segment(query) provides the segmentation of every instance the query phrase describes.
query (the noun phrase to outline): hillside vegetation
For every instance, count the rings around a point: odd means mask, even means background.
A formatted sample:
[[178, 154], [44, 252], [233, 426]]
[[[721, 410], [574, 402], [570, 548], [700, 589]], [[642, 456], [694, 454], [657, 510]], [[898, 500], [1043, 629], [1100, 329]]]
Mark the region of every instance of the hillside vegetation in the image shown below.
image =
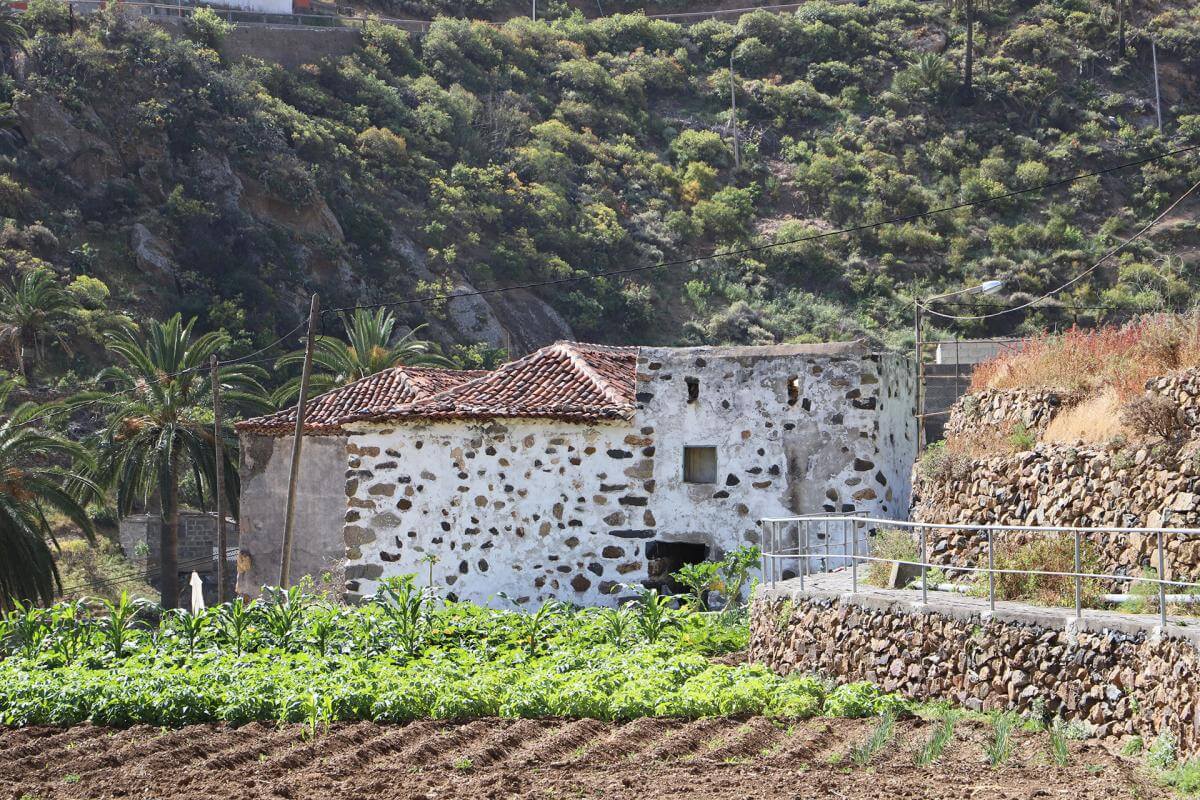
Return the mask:
[[[132, 316], [199, 315], [201, 327], [225, 328], [245, 353], [294, 326], [317, 289], [326, 307], [566, 278], [780, 241], [984, 197], [1200, 142], [1200, 12], [1192, 5], [1136, 4], [1121, 57], [1116, 16], [1108, 5], [1074, 0], [990, 3], [979, 10], [974, 103], [960, 95], [964, 31], [960, 9], [906, 0], [874, 0], [862, 6], [812, 2], [793, 14], [751, 13], [732, 23], [709, 20], [688, 28], [635, 15], [489, 25], [442, 18], [420, 37], [383, 25], [369, 26], [356, 53], [291, 70], [251, 60], [231, 64], [219, 54], [224, 28], [206, 15], [180, 35], [107, 11], [73, 24], [56, 0], [35, 0], [22, 20], [33, 36], [0, 87], [13, 126], [0, 167], [0, 278], [10, 282], [37, 265], [49, 266], [88, 303], [86, 317], [63, 322], [45, 376], [95, 372], [95, 330]], [[609, 342], [700, 344], [866, 337], [896, 344], [906, 335], [913, 293], [960, 287], [984, 278], [1006, 278], [1009, 302], [1038, 295], [1077, 274], [1200, 178], [1200, 159], [1192, 152], [1042, 192], [836, 237], [541, 290], [400, 306], [401, 324], [419, 325], [469, 365], [566, 335]], [[1190, 204], [1113, 262], [1076, 284], [1064, 301], [1154, 308], [1190, 304], [1200, 277], [1200, 230]], [[1166, 133], [1155, 130], [1149, 35], [1158, 39]], [[1036, 313], [959, 330], [1001, 332], [1049, 320]], [[728, 120], [732, 53], [741, 163], [735, 166]]]

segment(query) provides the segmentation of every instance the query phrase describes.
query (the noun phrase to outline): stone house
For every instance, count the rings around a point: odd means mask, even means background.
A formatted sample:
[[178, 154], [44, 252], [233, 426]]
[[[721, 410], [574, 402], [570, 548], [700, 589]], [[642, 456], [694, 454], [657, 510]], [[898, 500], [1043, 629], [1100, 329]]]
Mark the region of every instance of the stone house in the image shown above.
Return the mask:
[[[209, 512], [185, 510], [180, 512], [177, 548], [178, 579], [184, 604], [190, 596], [189, 574], [194, 571], [198, 573], [203, 583], [203, 590], [206, 602], [216, 602], [217, 537], [216, 514]], [[120, 519], [118, 529], [120, 546], [125, 556], [136, 563], [143, 564], [149, 571], [156, 572], [160, 566], [162, 521], [160, 514], [156, 512], [130, 515]], [[226, 517], [227, 562], [230, 558], [230, 550], [237, 540], [236, 521]], [[232, 563], [228, 563], [226, 586], [232, 588]], [[150, 584], [159, 586], [157, 578], [150, 578]]]
[[[351, 413], [385, 410], [434, 395], [486, 373], [402, 366], [386, 370], [316, 397], [307, 405], [304, 445], [299, 475], [292, 566], [293, 580], [339, 570], [346, 549], [342, 537], [346, 506], [343, 475], [346, 469], [347, 434], [337, 422]], [[237, 591], [248, 596], [256, 596], [263, 585], [277, 584], [296, 416], [294, 407], [239, 423], [241, 495], [238, 539], [239, 549]]]
[[742, 544], [759, 542], [759, 518], [800, 513], [865, 511], [880, 516], [903, 516], [909, 506], [910, 472], [915, 455], [914, 382], [912, 363], [902, 356], [866, 353], [858, 344], [788, 345], [759, 347], [641, 348], [559, 342], [440, 393], [388, 408], [377, 405], [340, 418], [348, 457], [345, 487], [345, 584], [349, 600], [371, 595], [382, 578], [407, 573], [429, 576], [444, 594], [462, 600], [493, 604], [501, 591], [517, 602], [538, 603], [551, 597], [583, 604], [613, 604], [626, 584], [664, 585], [668, 573], [689, 562], [717, 558]]

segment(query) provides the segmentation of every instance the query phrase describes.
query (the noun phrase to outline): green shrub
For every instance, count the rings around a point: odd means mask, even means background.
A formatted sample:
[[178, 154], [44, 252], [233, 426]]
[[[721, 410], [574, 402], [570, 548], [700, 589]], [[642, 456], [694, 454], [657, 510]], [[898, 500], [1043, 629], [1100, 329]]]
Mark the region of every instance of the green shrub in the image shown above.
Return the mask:
[[920, 561], [917, 541], [911, 531], [900, 529], [886, 529], [879, 531], [870, 541], [871, 556], [885, 560], [868, 562], [865, 579], [868, 584], [880, 587], [888, 587], [893, 565], [891, 561], [915, 562]]
[[205, 7], [199, 7], [186, 19], [185, 28], [191, 38], [198, 43], [213, 50], [217, 50], [233, 28], [233, 24], [225, 20], [212, 9]]

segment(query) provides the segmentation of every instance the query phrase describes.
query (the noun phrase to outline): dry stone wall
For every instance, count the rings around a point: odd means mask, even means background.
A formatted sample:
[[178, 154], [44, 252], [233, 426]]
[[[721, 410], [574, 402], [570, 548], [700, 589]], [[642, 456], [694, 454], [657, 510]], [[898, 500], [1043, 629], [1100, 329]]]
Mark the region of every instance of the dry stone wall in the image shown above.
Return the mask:
[[[1158, 526], [1166, 510], [1170, 527], [1200, 527], [1200, 454], [1189, 445], [1181, 451], [1143, 446], [1122, 450], [1041, 444], [1028, 451], [970, 461], [956, 474], [928, 477], [915, 470], [913, 518], [921, 522], [990, 525], [1041, 525], [1125, 527]], [[1156, 538], [1135, 534], [1096, 535], [1090, 538], [1098, 550], [1103, 568], [1116, 574], [1136, 576], [1155, 563]], [[985, 540], [981, 534], [946, 530], [930, 538], [931, 559], [939, 563], [963, 565], [977, 564], [985, 552]], [[1200, 576], [1200, 540], [1180, 535], [1167, 537], [1167, 572], [1172, 579]], [[997, 533], [996, 543], [1026, 543], [1033, 534]]]
[[1175, 402], [1179, 409], [1178, 418], [1183, 425], [1194, 430], [1200, 427], [1200, 369], [1192, 368], [1149, 380], [1146, 392], [1166, 397]]
[[750, 657], [781, 673], [816, 673], [844, 680], [868, 680], [915, 700], [946, 700], [977, 710], [1015, 709], [1089, 723], [1101, 735], [1137, 734], [1149, 738], [1165, 730], [1174, 733], [1184, 752], [1195, 752], [1200, 742], [1200, 634], [1171, 626], [1164, 631], [1136, 618], [1077, 620], [1055, 612], [1030, 609], [990, 613], [959, 605], [918, 604], [884, 595], [803, 592], [781, 583], [777, 589], [761, 588], [752, 605]]
[[1042, 433], [1057, 413], [1077, 401], [1078, 397], [1069, 393], [1043, 389], [1022, 389], [1016, 390], [986, 389], [979, 392], [966, 394], [957, 400], [951, 409], [949, 418], [945, 427], [945, 435], [947, 439], [969, 433], [981, 426], [1010, 429], [1020, 424], [1029, 432], [1035, 434]]
[[[1194, 436], [1182, 442], [1114, 442], [1107, 445], [1039, 443], [1027, 451], [976, 459], [948, 451], [928, 457], [914, 469], [912, 518], [921, 522], [987, 525], [1029, 525], [1151, 527], [1162, 525], [1165, 514], [1170, 527], [1200, 527], [1200, 438]], [[1078, 398], [1063, 392], [1023, 390], [989, 390], [962, 398], [954, 408], [948, 428], [962, 435], [990, 426], [1018, 421], [1042, 431], [1060, 409], [1071, 406]], [[1103, 571], [1135, 577], [1156, 566], [1156, 537], [1133, 534], [1096, 535], [1090, 537]], [[1166, 396], [1178, 404], [1181, 422], [1194, 429], [1200, 416], [1200, 371], [1192, 368], [1148, 381], [1146, 394]], [[940, 564], [978, 565], [986, 552], [984, 535], [943, 530], [930, 538], [931, 557]], [[1200, 539], [1172, 534], [1166, 541], [1168, 578], [1185, 580], [1200, 577]], [[995, 535], [999, 544], [1026, 544], [1034, 534], [1006, 533]], [[1113, 581], [1110, 590], [1126, 591], [1128, 582]]]

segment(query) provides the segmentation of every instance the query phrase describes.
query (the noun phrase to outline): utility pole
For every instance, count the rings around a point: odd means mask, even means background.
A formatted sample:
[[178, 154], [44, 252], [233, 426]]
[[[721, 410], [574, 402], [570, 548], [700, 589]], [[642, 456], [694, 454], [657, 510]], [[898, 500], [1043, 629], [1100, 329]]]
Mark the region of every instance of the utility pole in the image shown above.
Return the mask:
[[1158, 67], [1156, 49], [1156, 41], [1151, 38], [1152, 58], [1154, 77], [1155, 102], [1157, 121], [1157, 127], [1160, 134], [1162, 133], [1163, 129]]
[[537, 18], [536, 15], [536, 6], [537, 0], [532, 0], [532, 4], [531, 17], [534, 22]]
[[975, 9], [974, 0], [965, 0], [966, 28], [966, 46], [964, 62], [964, 79], [962, 89], [962, 101], [966, 104], [974, 103], [973, 82], [973, 44], [975, 21]]
[[303, 440], [303, 435], [308, 388], [310, 377], [314, 344], [319, 315], [319, 297], [315, 292], [312, 297], [308, 322], [300, 389], [297, 403], [293, 445], [281, 556], [279, 586], [286, 590], [290, 581], [290, 567], [296, 507], [296, 497]]
[[730, 124], [732, 132], [733, 142], [733, 151], [735, 167], [739, 169], [741, 165], [740, 158], [740, 152], [739, 133], [737, 124], [736, 107], [736, 93], [734, 73], [734, 51], [731, 45], [729, 61], [731, 106], [730, 117]]
[[1117, 5], [1118, 23], [1118, 57], [1123, 60], [1126, 56], [1125, 10], [1125, 0], [1116, 0]]
[[216, 567], [217, 592], [216, 596], [218, 605], [226, 601], [227, 541], [225, 522], [224, 483], [224, 461], [221, 392], [218, 357], [214, 354], [210, 358], [214, 414], [214, 428], [215, 482], [214, 492], [216, 523], [217, 560]]

